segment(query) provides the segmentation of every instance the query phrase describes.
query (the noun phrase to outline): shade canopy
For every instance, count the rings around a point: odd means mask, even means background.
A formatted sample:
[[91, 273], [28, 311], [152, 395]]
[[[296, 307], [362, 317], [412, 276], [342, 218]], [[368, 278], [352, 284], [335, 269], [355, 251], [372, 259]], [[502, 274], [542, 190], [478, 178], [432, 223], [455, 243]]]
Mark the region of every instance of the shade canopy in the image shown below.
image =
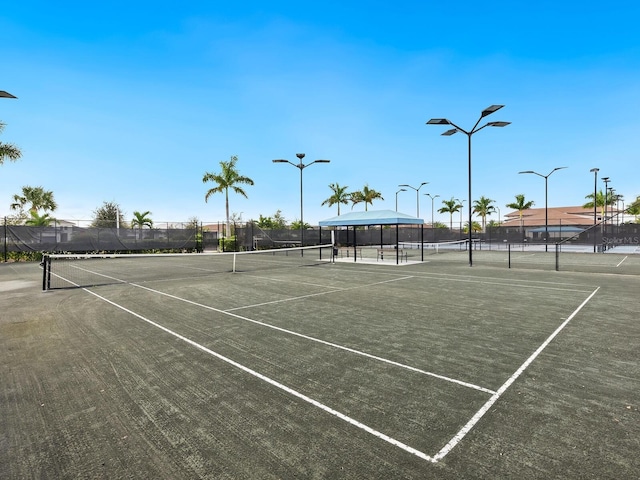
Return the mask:
[[352, 212], [327, 219], [319, 222], [320, 227], [337, 226], [359, 226], [382, 225], [419, 225], [424, 224], [424, 220], [410, 215], [390, 210], [379, 210], [376, 211]]

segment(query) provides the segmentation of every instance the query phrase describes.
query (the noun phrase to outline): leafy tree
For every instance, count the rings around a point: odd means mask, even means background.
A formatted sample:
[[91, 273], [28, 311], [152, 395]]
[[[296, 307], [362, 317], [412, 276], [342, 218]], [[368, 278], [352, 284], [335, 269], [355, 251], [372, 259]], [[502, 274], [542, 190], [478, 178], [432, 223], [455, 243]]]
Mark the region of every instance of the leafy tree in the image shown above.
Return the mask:
[[480, 200], [475, 200], [473, 206], [473, 213], [475, 213], [482, 218], [482, 230], [485, 231], [486, 229], [486, 217], [490, 215], [495, 212], [495, 207], [491, 204], [495, 201], [481, 195]]
[[640, 196], [637, 196], [636, 200], [627, 208], [627, 212], [635, 217], [635, 222], [638, 223], [638, 216], [640, 216]]
[[281, 211], [277, 210], [273, 217], [265, 217], [261, 214], [256, 226], [263, 229], [282, 229], [286, 228], [286, 221], [282, 215]]
[[322, 206], [327, 205], [330, 207], [337, 204], [338, 208], [338, 217], [340, 214], [340, 204], [348, 204], [351, 198], [349, 193], [347, 192], [348, 186], [341, 186], [337, 183], [333, 183], [328, 186], [332, 191], [332, 195], [321, 203]]
[[295, 220], [291, 222], [290, 228], [294, 230], [299, 230], [303, 228], [305, 229], [309, 229], [311, 227], [309, 223], [303, 222], [305, 223], [301, 224], [300, 220], [296, 219]]
[[[3, 164], [5, 160], [13, 161], [17, 161], [22, 155], [21, 150], [13, 144], [9, 144], [0, 142], [0, 165]], [[0, 134], [3, 130], [6, 125], [0, 122]]]
[[16, 194], [13, 197], [14, 202], [9, 206], [13, 210], [17, 210], [21, 213], [24, 212], [25, 206], [29, 206], [28, 211], [37, 213], [39, 210], [48, 211], [52, 211], [56, 210], [57, 206], [51, 191], [46, 191], [41, 187], [34, 187], [24, 186], [22, 189], [22, 195]]
[[126, 223], [124, 220], [124, 214], [118, 204], [114, 202], [109, 202], [105, 201], [101, 207], [97, 208], [94, 212], [94, 218], [91, 224], [92, 227], [101, 228], [115, 228], [119, 225], [121, 227], [126, 227]]
[[437, 213], [450, 213], [450, 228], [452, 231], [452, 222], [453, 214], [457, 212], [462, 208], [462, 204], [456, 199], [452, 197], [450, 200], [443, 200], [442, 203], [444, 206], [439, 209]]
[[150, 217], [151, 211], [146, 211], [142, 213], [134, 210], [133, 215], [134, 216], [131, 222], [131, 229], [138, 227], [139, 238], [142, 239], [142, 229], [146, 226], [151, 229], [153, 226], [153, 222]]
[[51, 222], [56, 219], [50, 217], [49, 213], [44, 213], [43, 215], [39, 215], [36, 211], [30, 211], [30, 218], [25, 221], [25, 225], [42, 227], [43, 226], [49, 226]]
[[523, 211], [530, 209], [534, 205], [534, 201], [526, 201], [524, 194], [517, 194], [515, 197], [516, 201], [505, 205], [506, 207], [511, 209], [518, 210], [520, 219], [521, 231], [523, 230]]
[[185, 228], [189, 229], [196, 230], [200, 227], [200, 220], [195, 216], [189, 218], [185, 226]]
[[210, 182], [217, 184], [215, 187], [208, 190], [205, 196], [206, 203], [211, 195], [224, 192], [225, 196], [226, 222], [226, 232], [230, 232], [229, 195], [229, 189], [236, 193], [248, 198], [246, 193], [240, 185], [254, 185], [253, 180], [248, 177], [240, 175], [236, 167], [236, 164], [238, 160], [238, 156], [232, 156], [228, 162], [223, 161], [219, 162], [222, 169], [220, 173], [212, 173], [206, 172], [203, 177], [203, 183]]
[[362, 190], [353, 192], [349, 196], [350, 200], [352, 203], [352, 208], [358, 203], [365, 202], [365, 211], [368, 211], [367, 204], [372, 204], [374, 200], [384, 200], [380, 192], [370, 188], [366, 183]]

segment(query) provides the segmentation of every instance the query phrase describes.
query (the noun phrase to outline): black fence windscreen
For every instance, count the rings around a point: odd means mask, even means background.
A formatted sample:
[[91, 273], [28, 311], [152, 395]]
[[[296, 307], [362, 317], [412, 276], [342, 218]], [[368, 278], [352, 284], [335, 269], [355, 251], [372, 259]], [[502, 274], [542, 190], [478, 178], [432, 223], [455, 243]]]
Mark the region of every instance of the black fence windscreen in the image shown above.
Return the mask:
[[164, 228], [142, 229], [118, 228], [87, 228], [71, 226], [51, 226], [45, 227], [5, 225], [5, 232], [4, 247], [6, 252], [90, 252], [113, 251], [172, 250], [189, 250], [198, 248], [198, 228]]

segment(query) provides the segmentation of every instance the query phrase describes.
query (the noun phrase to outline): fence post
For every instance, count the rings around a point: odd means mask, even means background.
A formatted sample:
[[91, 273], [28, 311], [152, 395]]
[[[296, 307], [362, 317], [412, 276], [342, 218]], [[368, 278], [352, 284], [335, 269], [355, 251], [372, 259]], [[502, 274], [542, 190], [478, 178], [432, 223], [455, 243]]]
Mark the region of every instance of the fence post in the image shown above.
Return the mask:
[[6, 264], [7, 260], [7, 236], [8, 232], [7, 225], [7, 219], [5, 215], [4, 220], [4, 225], [3, 229], [4, 233], [3, 238], [3, 255], [4, 261]]

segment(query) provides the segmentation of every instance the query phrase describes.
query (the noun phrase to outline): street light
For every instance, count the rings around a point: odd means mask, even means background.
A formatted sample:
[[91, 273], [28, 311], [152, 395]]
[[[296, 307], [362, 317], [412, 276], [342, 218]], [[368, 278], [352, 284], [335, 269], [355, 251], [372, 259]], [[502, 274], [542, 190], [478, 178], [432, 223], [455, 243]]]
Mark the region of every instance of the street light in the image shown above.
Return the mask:
[[429, 125], [450, 125], [455, 127], [444, 132], [442, 136], [450, 136], [458, 132], [466, 134], [468, 138], [468, 196], [469, 236], [469, 266], [473, 266], [472, 259], [472, 196], [471, 155], [471, 140], [473, 134], [488, 126], [495, 127], [504, 127], [512, 123], [501, 121], [489, 122], [479, 127], [478, 126], [483, 118], [491, 114], [504, 107], [504, 105], [491, 105], [481, 112], [481, 115], [472, 129], [468, 131], [466, 131], [447, 119], [443, 118], [433, 118], [426, 122]]
[[397, 213], [398, 209], [398, 193], [404, 191], [406, 191], [407, 190], [403, 188], [399, 190], [398, 190], [395, 195], [396, 202], [395, 206], [395, 210]]
[[432, 204], [431, 215], [431, 228], [434, 228], [434, 199], [441, 196], [437, 194], [434, 196], [428, 193], [425, 194], [425, 195], [430, 197], [431, 199]]
[[556, 171], [558, 170], [568, 168], [566, 167], [556, 167], [548, 174], [546, 176], [531, 170], [518, 172], [520, 174], [534, 174], [539, 176], [545, 179], [545, 252], [548, 252], [548, 177]]
[[402, 184], [398, 186], [401, 187], [407, 187], [412, 189], [416, 191], [417, 211], [416, 218], [419, 218], [419, 191], [421, 187], [429, 183], [427, 182], [422, 182], [418, 188], [417, 186], [417, 188], [407, 184]]
[[304, 246], [304, 232], [303, 209], [303, 177], [302, 173], [305, 168], [313, 164], [318, 163], [330, 163], [330, 160], [316, 160], [307, 164], [303, 164], [301, 160], [305, 157], [305, 153], [297, 153], [296, 156], [299, 160], [299, 164], [292, 163], [291, 161], [284, 159], [277, 159], [273, 160], [273, 163], [288, 163], [292, 165], [300, 170], [300, 224], [301, 246]]
[[594, 208], [594, 230], [593, 234], [594, 238], [594, 253], [596, 253], [597, 249], [596, 229], [597, 221], [597, 179], [599, 168], [593, 168], [589, 171], [594, 173], [594, 194], [593, 198]]

